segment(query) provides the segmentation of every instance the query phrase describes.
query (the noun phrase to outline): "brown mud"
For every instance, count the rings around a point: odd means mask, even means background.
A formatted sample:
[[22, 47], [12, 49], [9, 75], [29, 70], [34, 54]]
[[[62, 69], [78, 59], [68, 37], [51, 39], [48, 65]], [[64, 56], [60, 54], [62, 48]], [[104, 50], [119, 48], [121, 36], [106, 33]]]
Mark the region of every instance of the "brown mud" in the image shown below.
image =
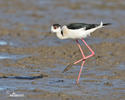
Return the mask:
[[[28, 0], [30, 1], [22, 0], [1, 0], [0, 3], [0, 100], [12, 100], [16, 99], [23, 100], [84, 100], [125, 100], [125, 39], [125, 2], [121, 0], [117, 1], [107, 0], [107, 4], [104, 0], [68, 0], [70, 1], [64, 0], [60, 1], [56, 0]], [[91, 47], [95, 52], [95, 56], [90, 58], [91, 59], [86, 60], [80, 80], [80, 84], [76, 85], [75, 81], [77, 77], [80, 67], [80, 62], [78, 65], [74, 65], [68, 72], [62, 73], [62, 72], [68, 64], [73, 62], [81, 58], [80, 52], [78, 48], [73, 40], [59, 40], [56, 35], [50, 33], [50, 28], [51, 24], [56, 23], [62, 24], [72, 22], [78, 22], [99, 23], [102, 18], [104, 22], [111, 22], [112, 25], [96, 31], [89, 37], [85, 40]], [[24, 95], [21, 97], [14, 97], [9, 96], [13, 93]], [[83, 44], [83, 48], [86, 55], [90, 54], [87, 49]]]

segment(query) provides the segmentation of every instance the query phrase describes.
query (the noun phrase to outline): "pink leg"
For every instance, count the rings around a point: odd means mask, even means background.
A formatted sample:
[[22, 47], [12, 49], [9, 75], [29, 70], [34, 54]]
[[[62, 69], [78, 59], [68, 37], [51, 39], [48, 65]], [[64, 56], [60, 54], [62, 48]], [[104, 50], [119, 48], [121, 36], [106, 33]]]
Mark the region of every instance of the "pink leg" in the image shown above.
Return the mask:
[[77, 39], [76, 41], [77, 45], [79, 48], [83, 57], [84, 59], [85, 57], [85, 56], [81, 47], [79, 42], [78, 41]]
[[[84, 39], [81, 39], [82, 41], [87, 47], [90, 51], [92, 53], [88, 56], [84, 57], [81, 59], [73, 63], [74, 64], [76, 64], [87, 59], [91, 57], [95, 54], [94, 52], [90, 47], [85, 41]], [[77, 43], [78, 47], [80, 47], [80, 44]]]
[[67, 69], [68, 71], [70, 67], [71, 68], [73, 64], [76, 64], [82, 61], [81, 67], [79, 73], [78, 77], [76, 82], [77, 82], [78, 85], [80, 77], [83, 67], [83, 66], [85, 62], [85, 60], [91, 57], [95, 54], [94, 52], [88, 45], [84, 40], [85, 39], [81, 39], [82, 42], [86, 45], [89, 50], [90, 50], [91, 54], [85, 57], [85, 56], [79, 42], [78, 41], [77, 39], [76, 42], [80, 50], [82, 55], [82, 59], [81, 59], [77, 61], [72, 64], [70, 64], [65, 68], [63, 72], [67, 71]]
[[92, 53], [88, 56], [84, 58], [87, 59], [95, 55], [95, 53], [85, 41], [84, 39], [81, 39], [90, 51]]
[[76, 82], [78, 85], [79, 81], [81, 74], [83, 67], [83, 66], [85, 62], [84, 60], [81, 65], [81, 66], [78, 77], [76, 81]]
[[94, 52], [88, 45], [84, 40], [85, 39], [81, 39], [82, 41], [88, 48], [91, 52], [91, 55], [90, 55], [86, 57], [85, 56], [81, 47], [77, 39], [76, 42], [80, 50], [83, 57], [83, 58], [75, 62], [74, 64], [76, 64], [82, 61], [83, 61], [81, 65], [81, 66], [78, 77], [76, 82], [77, 82], [78, 85], [80, 77], [83, 67], [83, 66], [85, 62], [85, 60], [91, 57], [95, 54]]
[[[76, 82], [78, 85], [79, 81], [83, 67], [83, 66], [85, 62], [85, 60], [82, 62], [81, 66], [78, 77]], [[84, 54], [82, 49], [77, 39], [76, 42], [80, 50], [83, 57], [83, 59], [85, 59], [85, 55]]]

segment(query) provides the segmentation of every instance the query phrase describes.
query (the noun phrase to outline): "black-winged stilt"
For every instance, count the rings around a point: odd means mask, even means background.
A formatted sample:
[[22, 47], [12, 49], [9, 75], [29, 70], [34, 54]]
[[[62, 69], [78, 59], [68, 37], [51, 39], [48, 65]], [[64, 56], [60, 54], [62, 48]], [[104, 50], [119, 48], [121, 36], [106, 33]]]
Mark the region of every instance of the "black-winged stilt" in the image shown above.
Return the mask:
[[[73, 63], [74, 64], [76, 64], [82, 61], [81, 67], [79, 73], [78, 77], [76, 81], [78, 84], [79, 82], [80, 77], [82, 70], [83, 66], [85, 62], [85, 60], [91, 57], [95, 54], [94, 52], [90, 47], [85, 41], [83, 38], [87, 38], [85, 37], [90, 36], [90, 33], [94, 32], [94, 31], [107, 25], [110, 25], [110, 23], [107, 23], [103, 24], [102, 22], [99, 24], [94, 24], [78, 23], [73, 23], [66, 25], [62, 26], [58, 24], [53, 24], [51, 27], [51, 31], [52, 33], [56, 33], [57, 37], [60, 39], [75, 39], [78, 47], [79, 47], [80, 51], [81, 51], [82, 57], [81, 59]], [[91, 54], [87, 56], [85, 56], [83, 51], [78, 40], [79, 39], [86, 45], [89, 50], [90, 50]], [[63, 72], [67, 71], [72, 65], [71, 63], [70, 65], [69, 65], [65, 68]]]

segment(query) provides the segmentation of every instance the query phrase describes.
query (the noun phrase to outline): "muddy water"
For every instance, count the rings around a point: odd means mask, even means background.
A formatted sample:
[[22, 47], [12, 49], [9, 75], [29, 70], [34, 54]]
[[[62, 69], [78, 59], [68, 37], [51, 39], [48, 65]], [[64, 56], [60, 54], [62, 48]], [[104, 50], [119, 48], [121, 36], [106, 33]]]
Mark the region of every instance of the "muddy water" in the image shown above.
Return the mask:
[[[61, 0], [63, 1], [55, 0], [10, 0], [0, 0], [0, 100], [12, 100], [17, 99], [24, 100], [22, 99], [31, 100], [77, 100], [125, 100], [125, 55], [124, 51], [125, 47], [125, 20], [124, 22], [125, 14], [125, 1], [121, 0], [117, 1], [107, 0], [106, 1], [102, 0]], [[50, 34], [50, 28], [51, 24], [56, 23], [63, 24], [73, 22], [78, 22], [99, 23], [101, 20], [105, 22], [110, 22], [114, 24], [110, 26], [99, 30], [98, 30], [92, 34], [92, 36], [86, 39], [87, 43], [92, 47], [96, 54], [95, 56], [87, 60], [84, 66], [83, 72], [80, 79], [80, 84], [76, 85], [75, 81], [77, 77], [80, 68], [80, 64], [73, 66], [67, 73], [62, 73], [63, 70], [68, 64], [81, 58], [80, 52], [76, 46], [74, 41], [70, 40], [60, 40], [56, 38], [55, 34]], [[89, 54], [88, 50], [84, 47], [85, 54], [88, 55]]]

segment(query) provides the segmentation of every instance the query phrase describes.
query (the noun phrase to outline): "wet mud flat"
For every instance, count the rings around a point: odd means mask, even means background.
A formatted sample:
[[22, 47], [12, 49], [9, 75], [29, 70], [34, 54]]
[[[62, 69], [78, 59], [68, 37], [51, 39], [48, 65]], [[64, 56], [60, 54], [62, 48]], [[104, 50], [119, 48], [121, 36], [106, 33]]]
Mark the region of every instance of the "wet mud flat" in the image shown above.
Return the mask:
[[[114, 2], [110, 0], [110, 7], [106, 3], [99, 12], [97, 9], [100, 8], [99, 4], [78, 0], [79, 1], [71, 0], [70, 4], [65, 1], [66, 0], [59, 2], [56, 0], [53, 2], [46, 0], [46, 2], [42, 2], [39, 0], [37, 2], [31, 1], [30, 3], [23, 0], [18, 1], [16, 0], [11, 1], [7, 0], [1, 0], [0, 2], [1, 6], [0, 13], [1, 14], [0, 19], [1, 23], [0, 24], [0, 100], [17, 100], [15, 99], [26, 100], [77, 100], [124, 100], [125, 98], [125, 59], [125, 45], [124, 14], [120, 13], [124, 11], [124, 2]], [[93, 20], [101, 17], [102, 14], [101, 11], [104, 11], [106, 15], [102, 18], [106, 20], [109, 18], [115, 25], [110, 26], [96, 31], [92, 34], [92, 36], [85, 39], [95, 52], [95, 56], [90, 58], [91, 59], [86, 60], [80, 80], [80, 84], [77, 86], [75, 82], [80, 68], [80, 62], [78, 65], [74, 65], [70, 70], [65, 73], [62, 72], [68, 64], [81, 58], [79, 49], [78, 48], [73, 40], [59, 40], [55, 35], [49, 32], [50, 24], [56, 22], [65, 23], [65, 21], [79, 21], [83, 20], [83, 16], [84, 14], [84, 20]], [[112, 12], [116, 10], [117, 14], [121, 17], [113, 16], [105, 11], [107, 9]], [[90, 54], [87, 48], [83, 45], [84, 50], [86, 55]], [[93, 9], [93, 11], [89, 10], [85, 5], [86, 3], [90, 5]], [[87, 11], [83, 11], [85, 6]], [[75, 4], [79, 4], [81, 6], [76, 6]], [[51, 8], [56, 8], [60, 8], [54, 10]], [[46, 9], [45, 3], [48, 7]], [[58, 11], [57, 15], [54, 14]], [[72, 11], [78, 11], [75, 13]], [[104, 1], [98, 2], [100, 3]], [[47, 15], [51, 14], [51, 16]], [[65, 16], [61, 15], [65, 14]]]
[[[124, 50], [125, 46], [124, 31], [117, 32], [113, 30], [106, 30], [105, 28], [97, 31], [92, 34], [93, 38], [89, 38], [85, 39], [93, 49], [96, 53], [95, 56], [87, 60], [84, 67], [83, 72], [80, 79], [80, 84], [76, 85], [75, 81], [77, 77], [80, 68], [80, 64], [73, 66], [67, 73], [61, 73], [68, 64], [81, 58], [79, 49], [77, 47], [74, 41], [70, 40], [66, 40], [66, 43], [61, 40], [57, 39], [54, 34], [46, 33], [46, 38], [54, 38], [49, 45], [41, 44], [37, 44], [41, 42], [43, 43], [47, 40], [36, 38], [42, 36], [40, 32], [36, 33], [37, 37], [32, 40], [32, 37], [34, 34], [26, 32], [26, 34], [17, 35], [17, 32], [11, 32], [9, 29], [9, 34], [1, 34], [1, 38], [9, 37], [10, 39], [7, 40], [1, 39], [2, 43], [3, 41], [7, 44], [1, 44], [0, 49], [0, 98], [5, 99], [11, 99], [15, 97], [8, 96], [13, 93], [13, 92], [17, 94], [24, 94], [24, 97], [20, 97], [20, 99], [34, 100], [35, 99], [43, 99], [47, 100], [56, 99], [62, 99], [64, 100], [71, 99], [75, 100], [76, 99], [82, 100], [83, 99], [97, 100], [102, 99], [108, 99], [115, 100], [119, 99], [124, 100], [125, 98], [124, 93], [125, 95], [125, 80], [124, 76], [125, 76], [124, 72], [125, 68], [125, 57]], [[13, 40], [13, 37], [18, 38], [17, 42], [14, 42], [14, 45], [10, 45]], [[83, 48], [87, 56], [89, 53], [87, 48]], [[26, 40], [30, 38], [29, 42], [31, 42], [31, 44]], [[24, 38], [25, 37], [26, 41], [24, 44]], [[19, 40], [21, 42], [18, 44]], [[101, 37], [106, 37], [104, 38]]]

